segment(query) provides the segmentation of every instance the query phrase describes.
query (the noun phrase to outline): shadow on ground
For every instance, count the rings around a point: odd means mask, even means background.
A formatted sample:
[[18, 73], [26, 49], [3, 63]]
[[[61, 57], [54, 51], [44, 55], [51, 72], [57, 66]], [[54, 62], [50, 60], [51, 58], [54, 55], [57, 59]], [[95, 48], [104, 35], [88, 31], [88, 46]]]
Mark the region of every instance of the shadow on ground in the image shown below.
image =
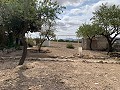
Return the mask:
[[42, 77], [40, 77], [40, 76], [36, 78], [34, 77], [28, 77], [24, 75], [24, 73], [28, 68], [24, 66], [19, 66], [21, 67], [17, 66], [20, 67], [16, 69], [18, 69], [16, 72], [17, 75], [18, 73], [18, 77], [13, 80], [14, 79], [10, 79], [3, 81], [3, 86], [1, 86], [0, 90], [71, 90], [70, 88], [66, 86], [64, 82], [61, 82], [61, 80], [59, 76], [57, 75], [49, 75]]

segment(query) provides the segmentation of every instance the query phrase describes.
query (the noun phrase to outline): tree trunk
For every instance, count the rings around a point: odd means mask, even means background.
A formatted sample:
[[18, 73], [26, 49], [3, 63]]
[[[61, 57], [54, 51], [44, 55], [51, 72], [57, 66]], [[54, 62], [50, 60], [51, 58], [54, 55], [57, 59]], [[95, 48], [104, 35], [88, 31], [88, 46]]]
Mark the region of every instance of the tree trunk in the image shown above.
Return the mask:
[[18, 65], [23, 65], [24, 62], [27, 54], [27, 43], [24, 35], [21, 40], [23, 45], [23, 51], [22, 56], [20, 60]]
[[90, 40], [90, 44], [89, 47], [90, 45], [90, 50], [94, 50], [92, 48], [92, 39], [88, 39]]
[[19, 40], [20, 39], [16, 38], [16, 43], [17, 47], [19, 44]]
[[112, 43], [109, 39], [108, 42], [108, 54], [113, 51]]
[[[107, 54], [108, 54], [113, 51], [113, 47], [112, 47], [114, 43], [112, 43], [113, 41], [113, 39], [108, 35], [101, 34], [107, 39], [108, 45], [107, 50]], [[114, 36], [114, 38], [115, 38], [115, 37]]]
[[40, 53], [42, 45], [43, 44], [40, 44], [38, 49], [39, 53]]
[[44, 44], [45, 39], [43, 39], [40, 44], [39, 47], [38, 52], [39, 50], [39, 54], [40, 53], [43, 42]]

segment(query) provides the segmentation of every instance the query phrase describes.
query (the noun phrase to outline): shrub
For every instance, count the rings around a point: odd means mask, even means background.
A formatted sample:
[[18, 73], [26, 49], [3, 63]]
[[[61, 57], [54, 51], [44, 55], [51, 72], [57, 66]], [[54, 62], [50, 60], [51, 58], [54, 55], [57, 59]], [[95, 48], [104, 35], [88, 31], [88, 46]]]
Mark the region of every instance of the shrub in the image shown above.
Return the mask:
[[62, 39], [59, 39], [58, 42], [66, 42]]
[[66, 45], [66, 48], [73, 49], [74, 49], [74, 48], [73, 44], [70, 43]]
[[35, 39], [30, 38], [28, 40], [27, 38], [28, 47], [33, 47], [35, 45], [34, 40]]

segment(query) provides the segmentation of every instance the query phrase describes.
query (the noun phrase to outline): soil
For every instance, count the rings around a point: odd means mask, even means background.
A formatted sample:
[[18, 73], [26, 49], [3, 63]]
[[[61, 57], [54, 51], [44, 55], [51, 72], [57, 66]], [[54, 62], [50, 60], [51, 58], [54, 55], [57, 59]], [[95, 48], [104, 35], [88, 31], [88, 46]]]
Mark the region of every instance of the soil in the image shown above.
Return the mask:
[[[22, 51], [17, 51], [7, 54], [1, 52], [0, 69], [0, 90], [120, 90], [120, 64], [111, 64], [100, 62], [102, 63], [92, 63], [86, 61], [94, 61], [99, 60], [91, 57], [108, 57], [105, 52], [97, 51], [95, 51], [83, 50], [83, 55], [85, 55], [90, 57], [92, 58], [86, 59], [80, 58], [75, 56], [78, 52], [78, 44], [76, 43], [72, 43], [75, 47], [75, 49], [67, 49], [66, 46], [67, 43], [59, 42], [51, 42], [51, 47], [43, 47], [41, 53], [37, 52], [36, 47], [32, 48], [29, 48], [27, 58], [45, 58], [40, 60], [41, 59], [32, 60], [34, 59], [28, 60], [26, 58], [25, 64], [20, 66], [17, 66], [18, 62], [19, 59], [15, 59], [11, 58], [7, 59], [3, 59], [3, 57], [20, 57]], [[115, 59], [108, 58], [106, 59], [98, 59], [101, 61], [115, 61]], [[57, 56], [56, 59], [52, 57]], [[57, 58], [59, 57], [66, 57], [64, 58]], [[71, 56], [72, 58], [69, 57]]]

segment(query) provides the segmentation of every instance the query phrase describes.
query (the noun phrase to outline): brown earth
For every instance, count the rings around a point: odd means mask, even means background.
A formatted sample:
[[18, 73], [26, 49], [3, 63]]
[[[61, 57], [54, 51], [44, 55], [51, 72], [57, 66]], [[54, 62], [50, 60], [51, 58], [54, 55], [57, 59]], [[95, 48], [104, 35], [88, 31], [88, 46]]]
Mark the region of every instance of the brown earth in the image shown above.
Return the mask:
[[[76, 43], [72, 43], [75, 48], [74, 49], [70, 49], [66, 48], [66, 45], [70, 43], [71, 42], [51, 42], [51, 46], [49, 47], [43, 47], [41, 48], [45, 51], [48, 51], [48, 53], [39, 53], [41, 54], [37, 53], [28, 53], [28, 57], [32, 56], [32, 57], [36, 56], [34, 57], [44, 57], [45, 55], [45, 59], [47, 57], [57, 56], [70, 57], [76, 56], [78, 53], [78, 46], [82, 46], [80, 44]], [[90, 57], [94, 56], [99, 57], [99, 56], [103, 57], [107, 57], [106, 53], [107, 54], [106, 52], [97, 51], [83, 50], [83, 55], [89, 55]], [[36, 48], [37, 47], [33, 48], [36, 49]]]
[[[66, 47], [66, 43], [62, 43], [52, 42], [50, 47], [42, 47], [43, 51], [42, 53], [38, 53], [35, 49], [35, 48], [31, 50], [28, 50], [28, 54], [27, 58], [33, 57], [34, 58], [39, 58], [43, 57], [47, 60], [43, 59], [34, 61], [35, 60], [26, 60], [25, 64], [21, 66], [17, 66], [18, 60], [19, 59], [15, 59], [13, 60], [12, 58], [7, 60], [1, 58], [0, 63], [0, 90], [120, 90], [120, 65], [118, 64], [97, 63], [88, 63], [87, 60], [92, 61], [98, 60], [96, 59], [82, 59], [78, 57], [76, 57], [65, 59], [61, 59], [57, 60], [57, 58], [51, 58], [50, 61], [46, 58], [57, 56], [67, 57], [76, 55], [78, 51], [77, 50], [78, 44], [74, 42], [75, 49], [67, 49]], [[106, 52], [83, 50], [83, 55], [87, 55], [90, 57], [96, 56], [97, 57], [107, 57]], [[9, 57], [9, 56], [13, 57], [17, 57], [21, 55], [21, 51], [17, 51], [12, 53], [7, 54], [3, 54], [1, 51], [1, 57]], [[104, 59], [98, 59], [104, 61], [114, 60], [109, 58], [109, 59], [102, 60]]]

